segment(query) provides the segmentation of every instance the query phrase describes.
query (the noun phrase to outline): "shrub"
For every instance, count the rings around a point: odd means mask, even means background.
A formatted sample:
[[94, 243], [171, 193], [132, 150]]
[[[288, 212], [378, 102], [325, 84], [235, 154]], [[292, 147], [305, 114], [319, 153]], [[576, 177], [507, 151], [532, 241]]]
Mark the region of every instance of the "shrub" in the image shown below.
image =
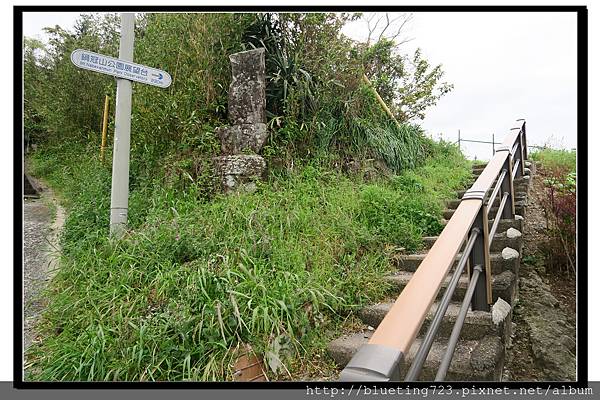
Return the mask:
[[542, 176], [546, 195], [542, 200], [542, 204], [547, 220], [547, 240], [540, 246], [545, 258], [545, 267], [550, 271], [574, 276], [576, 271], [576, 196], [576, 151], [545, 149], [532, 153], [532, 158], [538, 162], [540, 175]]
[[[442, 68], [431, 66], [417, 54], [414, 71], [406, 67], [410, 62], [388, 41], [367, 46], [352, 41], [340, 33], [343, 25], [359, 15], [328, 13], [216, 13], [138, 14], [136, 28], [135, 61], [167, 70], [173, 77], [173, 84], [166, 90], [135, 83], [132, 111], [131, 168], [137, 174], [161, 174], [161, 160], [167, 153], [191, 151], [209, 158], [220, 151], [213, 129], [226, 122], [227, 96], [230, 74], [228, 54], [261, 45], [266, 48], [268, 114], [271, 133], [265, 155], [282, 159], [288, 166], [308, 157], [322, 161], [352, 157], [377, 157], [397, 171], [416, 165], [422, 158], [422, 140], [419, 129], [409, 124], [411, 118], [403, 118], [407, 106], [416, 108], [408, 114], [417, 118], [450, 89], [441, 82]], [[46, 46], [33, 40], [25, 40], [25, 133], [34, 142], [74, 140], [99, 144], [102, 107], [105, 93], [114, 98], [114, 78], [79, 69], [70, 64], [69, 55], [75, 48], [83, 48], [113, 56], [117, 56], [119, 19], [116, 14], [82, 15], [73, 32], [49, 27], [50, 41]], [[374, 99], [372, 91], [360, 81], [364, 71], [374, 77], [376, 85], [403, 126], [396, 127]], [[394, 91], [404, 94], [402, 100], [392, 97]], [[109, 115], [112, 129], [113, 101]], [[379, 84], [385, 80], [385, 88]]]
[[544, 184], [546, 188], [546, 197], [543, 198], [542, 203], [547, 220], [547, 240], [541, 247], [545, 255], [545, 265], [548, 270], [574, 276], [576, 272], [576, 240], [577, 236], [576, 227], [576, 172], [570, 172], [564, 169], [562, 171], [556, 168], [544, 171]]

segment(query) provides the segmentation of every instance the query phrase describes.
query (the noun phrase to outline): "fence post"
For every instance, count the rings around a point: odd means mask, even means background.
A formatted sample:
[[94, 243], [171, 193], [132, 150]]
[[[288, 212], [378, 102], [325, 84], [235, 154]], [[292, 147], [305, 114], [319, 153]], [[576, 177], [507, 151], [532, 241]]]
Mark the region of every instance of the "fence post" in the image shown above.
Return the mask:
[[458, 143], [459, 151], [461, 151], [461, 141], [460, 128], [458, 131]]
[[495, 137], [493, 132], [492, 134], [492, 143], [493, 155], [495, 155]]

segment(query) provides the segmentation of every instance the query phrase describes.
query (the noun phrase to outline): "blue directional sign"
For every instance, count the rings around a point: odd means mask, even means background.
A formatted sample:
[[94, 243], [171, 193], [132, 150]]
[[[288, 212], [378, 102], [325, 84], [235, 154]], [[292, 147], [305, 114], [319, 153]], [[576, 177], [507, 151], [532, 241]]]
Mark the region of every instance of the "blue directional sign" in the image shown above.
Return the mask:
[[167, 72], [146, 66], [103, 55], [86, 50], [78, 49], [71, 53], [71, 60], [74, 65], [80, 68], [97, 72], [150, 85], [166, 88], [170, 86], [172, 82], [172, 78]]

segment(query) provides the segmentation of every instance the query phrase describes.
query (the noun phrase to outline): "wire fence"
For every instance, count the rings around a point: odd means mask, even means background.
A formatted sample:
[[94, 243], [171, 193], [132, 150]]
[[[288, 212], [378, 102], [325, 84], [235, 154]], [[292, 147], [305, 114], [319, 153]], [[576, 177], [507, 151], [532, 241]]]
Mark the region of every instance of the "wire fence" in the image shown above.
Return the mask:
[[[499, 142], [495, 142], [495, 135], [493, 132], [491, 135], [491, 141], [480, 140], [468, 139], [462, 139], [460, 130], [458, 130], [458, 140], [453, 143], [458, 144], [459, 150], [462, 151], [461, 147], [461, 143], [465, 142], [466, 143], [474, 143], [487, 144], [491, 144], [492, 150], [492, 156], [495, 155], [496, 145], [502, 144]], [[529, 145], [528, 143], [527, 147], [537, 149], [545, 149], [549, 147], [547, 146]]]

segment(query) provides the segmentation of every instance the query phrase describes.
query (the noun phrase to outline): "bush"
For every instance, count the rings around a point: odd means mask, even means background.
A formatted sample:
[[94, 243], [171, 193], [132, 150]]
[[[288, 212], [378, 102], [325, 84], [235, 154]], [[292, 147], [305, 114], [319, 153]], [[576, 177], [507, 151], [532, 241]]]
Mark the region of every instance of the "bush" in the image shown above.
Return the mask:
[[574, 276], [576, 272], [576, 239], [577, 235], [576, 228], [576, 151], [545, 149], [532, 154], [532, 158], [538, 162], [540, 175], [542, 176], [546, 195], [542, 200], [542, 206], [546, 216], [548, 229], [546, 242], [542, 243], [541, 249], [545, 257], [545, 266], [549, 271]]

